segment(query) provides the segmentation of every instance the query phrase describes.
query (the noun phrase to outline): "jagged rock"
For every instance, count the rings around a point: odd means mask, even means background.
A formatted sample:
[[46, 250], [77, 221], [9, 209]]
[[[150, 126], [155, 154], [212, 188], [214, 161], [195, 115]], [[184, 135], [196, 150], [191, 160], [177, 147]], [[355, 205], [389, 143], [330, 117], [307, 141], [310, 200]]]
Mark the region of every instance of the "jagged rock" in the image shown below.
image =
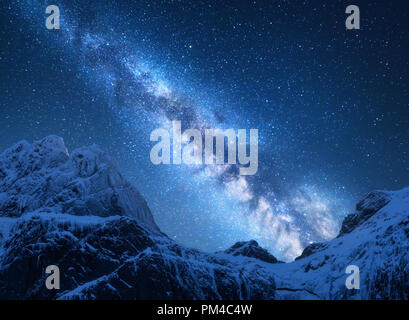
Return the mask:
[[348, 215], [344, 220], [341, 227], [338, 237], [347, 233], [349, 233], [367, 220], [375, 213], [383, 207], [390, 202], [391, 198], [390, 193], [382, 191], [375, 191], [370, 193], [363, 199], [357, 204], [356, 208], [357, 212]]
[[[391, 201], [391, 197], [390, 193], [383, 191], [375, 191], [370, 193], [361, 200], [356, 206], [357, 212], [350, 214], [343, 220], [340, 231], [338, 237], [339, 237], [350, 232], [370, 218], [371, 216]], [[323, 250], [329, 247], [324, 243], [313, 243], [305, 248], [300, 256], [295, 259], [296, 260], [309, 256], [315, 253]]]
[[[38, 212], [18, 218], [4, 244], [0, 274], [0, 299], [195, 299], [274, 299], [274, 276], [256, 263], [243, 265], [238, 261], [230, 261], [221, 257], [207, 255], [199, 251], [185, 248], [176, 244], [163, 234], [152, 234], [151, 230], [142, 227], [136, 219], [116, 216], [107, 218], [63, 215], [46, 212]], [[57, 265], [61, 272], [61, 291], [47, 290], [44, 284], [46, 276], [44, 270], [49, 265]]]
[[35, 141], [32, 145], [25, 141], [20, 142], [15, 146], [4, 151], [0, 156], [0, 216], [13, 217], [19, 217], [24, 213], [47, 207], [58, 213], [63, 213], [75, 215], [94, 215], [103, 216], [120, 215], [134, 217], [153, 229], [158, 230], [148, 206], [143, 198], [139, 193], [121, 174], [115, 161], [95, 145], [78, 149], [69, 154], [62, 139], [56, 136], [49, 136], [39, 141]]
[[277, 263], [282, 262], [278, 260], [265, 249], [259, 246], [259, 245], [254, 239], [249, 241], [237, 242], [232, 246], [223, 252], [236, 256], [245, 256], [258, 259], [270, 263]]
[[327, 248], [328, 247], [326, 244], [322, 243], [315, 243], [311, 244], [305, 248], [300, 256], [295, 259], [296, 260], [304, 258], [311, 255], [315, 253], [323, 250]]
[[[51, 136], [32, 144], [22, 142], [0, 154], [0, 299], [409, 299], [409, 188], [391, 192], [373, 192], [357, 204], [356, 218], [346, 218], [340, 236], [322, 244], [317, 243], [307, 247], [299, 258], [291, 263], [280, 263], [255, 241], [239, 242], [224, 252], [206, 253], [181, 246], [170, 239], [158, 229], [146, 203], [134, 187], [123, 178], [113, 160], [95, 146], [77, 149], [69, 155], [61, 138]], [[361, 290], [348, 290], [345, 285], [345, 268], [352, 263], [360, 268]], [[61, 273], [61, 290], [47, 290], [45, 286], [47, 265], [58, 265]]]

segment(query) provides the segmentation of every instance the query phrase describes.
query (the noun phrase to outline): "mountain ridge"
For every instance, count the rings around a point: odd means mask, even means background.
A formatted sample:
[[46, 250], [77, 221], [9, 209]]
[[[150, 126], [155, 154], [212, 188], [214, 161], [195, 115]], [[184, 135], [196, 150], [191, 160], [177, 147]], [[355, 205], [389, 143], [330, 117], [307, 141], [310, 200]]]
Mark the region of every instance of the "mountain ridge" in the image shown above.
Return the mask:
[[[301, 256], [291, 263], [282, 263], [253, 241], [239, 242], [222, 252], [206, 253], [177, 244], [159, 230], [145, 201], [139, 193], [121, 174], [115, 161], [96, 146], [79, 148], [69, 154], [61, 137], [49, 136], [32, 144], [23, 141], [4, 151], [0, 156], [0, 299], [409, 299], [409, 281], [408, 253], [409, 247], [409, 187], [396, 191], [377, 191], [370, 193], [357, 204], [356, 212], [345, 218], [338, 237], [324, 243], [317, 243], [305, 248]], [[61, 270], [61, 290], [48, 290], [45, 286], [45, 267], [56, 264]], [[345, 268], [350, 264], [359, 266], [361, 274], [361, 287], [358, 291], [345, 288]]]

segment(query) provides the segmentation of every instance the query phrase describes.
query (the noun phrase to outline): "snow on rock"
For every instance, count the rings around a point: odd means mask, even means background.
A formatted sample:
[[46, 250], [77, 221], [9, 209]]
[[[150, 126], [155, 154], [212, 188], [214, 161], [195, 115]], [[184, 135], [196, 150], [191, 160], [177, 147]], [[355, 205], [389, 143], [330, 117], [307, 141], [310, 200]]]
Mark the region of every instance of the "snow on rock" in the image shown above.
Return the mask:
[[[155, 233], [144, 227], [135, 218], [115, 216], [108, 217], [76, 216], [39, 211], [17, 218], [3, 246], [3, 252], [0, 262], [0, 299], [223, 299], [274, 299], [274, 277], [257, 260], [251, 259], [245, 263], [241, 260], [232, 260], [179, 246], [162, 233]], [[59, 266], [61, 273], [61, 290], [47, 290], [44, 284], [46, 278], [45, 267], [52, 264]]]
[[236, 256], [245, 256], [255, 258], [265, 262], [274, 263], [279, 263], [279, 261], [265, 249], [259, 246], [256, 240], [252, 240], [248, 241], [238, 242], [223, 252]]
[[[401, 190], [392, 192], [379, 192], [373, 193], [363, 199], [357, 207], [357, 216], [370, 212], [370, 217], [365, 217], [349, 231], [332, 240], [325, 243], [312, 253], [291, 263], [283, 265], [275, 265], [276, 299], [300, 299], [312, 294], [318, 299], [409, 299], [409, 187]], [[360, 270], [360, 290], [347, 289], [344, 282], [348, 276], [345, 272], [347, 265], [357, 265]]]
[[25, 213], [47, 207], [58, 213], [63, 213], [81, 216], [86, 215], [108, 216], [117, 215], [134, 217], [154, 230], [158, 230], [151, 213], [145, 201], [139, 193], [121, 174], [115, 161], [95, 145], [76, 149], [69, 155], [62, 138], [55, 136], [50, 136], [30, 144], [24, 140], [0, 154], [0, 216], [7, 217], [18, 217]]
[[356, 208], [357, 212], [349, 215], [345, 218], [342, 224], [339, 236], [350, 232], [358, 226], [367, 220], [376, 212], [390, 202], [393, 193], [384, 191], [375, 191], [370, 193], [363, 199], [357, 204]]
[[[31, 144], [23, 141], [0, 154], [0, 299], [409, 299], [409, 187], [395, 192], [378, 191], [371, 193], [358, 203], [356, 212], [346, 218], [338, 237], [330, 241], [312, 244], [293, 263], [281, 263], [254, 241], [238, 242], [226, 251], [212, 254], [184, 247], [171, 240], [157, 228], [146, 202], [135, 189], [122, 177], [114, 160], [95, 146], [78, 149], [69, 154], [60, 137], [51, 136]], [[61, 273], [61, 290], [47, 290], [45, 286], [45, 268], [49, 265], [58, 265]], [[360, 290], [348, 290], [345, 285], [347, 265], [357, 265], [360, 269]]]

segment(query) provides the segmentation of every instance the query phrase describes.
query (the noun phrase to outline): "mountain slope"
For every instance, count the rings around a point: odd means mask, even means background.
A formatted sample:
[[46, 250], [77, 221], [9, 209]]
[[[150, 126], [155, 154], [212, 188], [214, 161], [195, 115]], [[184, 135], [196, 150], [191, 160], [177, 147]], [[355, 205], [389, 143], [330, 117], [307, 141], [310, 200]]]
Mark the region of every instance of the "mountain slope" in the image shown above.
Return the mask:
[[62, 138], [55, 136], [49, 136], [30, 145], [27, 141], [22, 141], [0, 154], [0, 216], [13, 217], [18, 217], [27, 212], [31, 212], [40, 208], [48, 208], [54, 212], [64, 213], [81, 216], [86, 215], [108, 216], [117, 215], [133, 216], [153, 230], [158, 230], [146, 202], [135, 188], [123, 178], [115, 161], [96, 146], [78, 148], [69, 155]]
[[[339, 237], [327, 242], [308, 246], [297, 260], [291, 263], [281, 263], [254, 241], [240, 242], [223, 252], [211, 254], [178, 245], [159, 230], [146, 203], [136, 189], [123, 178], [113, 160], [96, 146], [78, 149], [68, 154], [61, 137], [51, 136], [32, 144], [22, 142], [0, 154], [0, 299], [408, 299], [409, 283], [408, 251], [409, 247], [409, 188], [394, 192], [378, 191], [370, 194], [358, 203], [356, 212], [345, 218]], [[361, 290], [348, 290], [345, 286], [345, 268], [351, 264], [359, 266], [361, 274]], [[58, 265], [61, 273], [61, 290], [47, 290], [45, 286], [45, 268], [49, 265]]]
[[[306, 248], [303, 253], [304, 257], [284, 266], [276, 265], [274, 270], [277, 289], [277, 298], [304, 298], [302, 291], [280, 290], [279, 288], [293, 288], [297, 285], [312, 292], [320, 299], [409, 299], [409, 187], [395, 192], [378, 191], [370, 194], [357, 204], [357, 211], [354, 215], [353, 223], [349, 216], [345, 219], [340, 234], [337, 238], [322, 244], [314, 245], [315, 249]], [[345, 270], [348, 265], [357, 265], [360, 270], [360, 290], [348, 290], [345, 286], [346, 275]], [[345, 232], [345, 224], [348, 224], [348, 233]], [[311, 251], [307, 255], [305, 251]]]

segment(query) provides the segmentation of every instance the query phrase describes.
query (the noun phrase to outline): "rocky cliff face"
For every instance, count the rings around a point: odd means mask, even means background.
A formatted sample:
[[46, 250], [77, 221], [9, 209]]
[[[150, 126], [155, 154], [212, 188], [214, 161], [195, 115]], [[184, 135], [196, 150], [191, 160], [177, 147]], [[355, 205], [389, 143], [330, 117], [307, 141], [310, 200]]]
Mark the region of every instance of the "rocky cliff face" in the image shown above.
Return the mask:
[[[10, 229], [10, 233], [4, 242], [0, 274], [0, 299], [234, 299], [274, 299], [274, 276], [262, 267], [265, 264], [254, 261], [248, 266], [240, 260], [231, 261], [228, 256], [219, 256], [209, 255], [179, 246], [162, 234], [153, 234], [149, 229], [142, 227], [135, 218], [114, 216], [105, 218], [84, 216], [75, 217], [47, 212], [30, 213], [18, 219]], [[58, 265], [61, 273], [61, 290], [48, 290], [45, 286], [46, 275], [44, 271], [47, 265]]]
[[245, 241], [236, 243], [231, 247], [224, 252], [230, 254], [234, 256], [242, 256], [254, 258], [263, 261], [271, 263], [283, 263], [278, 260], [265, 249], [259, 246], [259, 244], [254, 240], [249, 241]]
[[[346, 217], [338, 237], [328, 242], [309, 246], [295, 262], [276, 267], [276, 286], [276, 299], [284, 298], [299, 299], [305, 297], [324, 299], [409, 299], [409, 231], [409, 187], [398, 191], [390, 192], [382, 191], [372, 192], [359, 202], [355, 213]], [[357, 265], [360, 270], [360, 290], [348, 290], [345, 285], [346, 276], [345, 271], [348, 265]]]
[[365, 222], [367, 220], [374, 214], [391, 201], [392, 194], [384, 191], [375, 191], [370, 193], [356, 205], [356, 212], [349, 215], [345, 218], [342, 224], [340, 232], [338, 236], [341, 236], [347, 233], [349, 233], [358, 226]]
[[[146, 203], [136, 189], [123, 178], [113, 160], [96, 146], [78, 149], [68, 154], [61, 137], [51, 136], [32, 144], [22, 142], [0, 154], [0, 299], [409, 299], [409, 188], [394, 192], [372, 192], [358, 204], [356, 212], [345, 219], [339, 237], [328, 242], [307, 247], [294, 263], [281, 263], [254, 241], [240, 242], [223, 252], [209, 254], [179, 245], [160, 232]], [[61, 290], [48, 290], [45, 286], [45, 268], [49, 265], [58, 265], [61, 273]], [[351, 264], [359, 266], [361, 274], [361, 290], [349, 290], [345, 287], [346, 267]]]
[[27, 141], [22, 141], [0, 154], [0, 217], [19, 217], [23, 214], [46, 208], [55, 213], [64, 213], [78, 216], [91, 215], [104, 217], [116, 215], [133, 217], [153, 230], [158, 230], [151, 213], [145, 201], [136, 189], [123, 178], [114, 160], [96, 146], [78, 148], [69, 155], [62, 138], [55, 136], [49, 136], [30, 145]]

